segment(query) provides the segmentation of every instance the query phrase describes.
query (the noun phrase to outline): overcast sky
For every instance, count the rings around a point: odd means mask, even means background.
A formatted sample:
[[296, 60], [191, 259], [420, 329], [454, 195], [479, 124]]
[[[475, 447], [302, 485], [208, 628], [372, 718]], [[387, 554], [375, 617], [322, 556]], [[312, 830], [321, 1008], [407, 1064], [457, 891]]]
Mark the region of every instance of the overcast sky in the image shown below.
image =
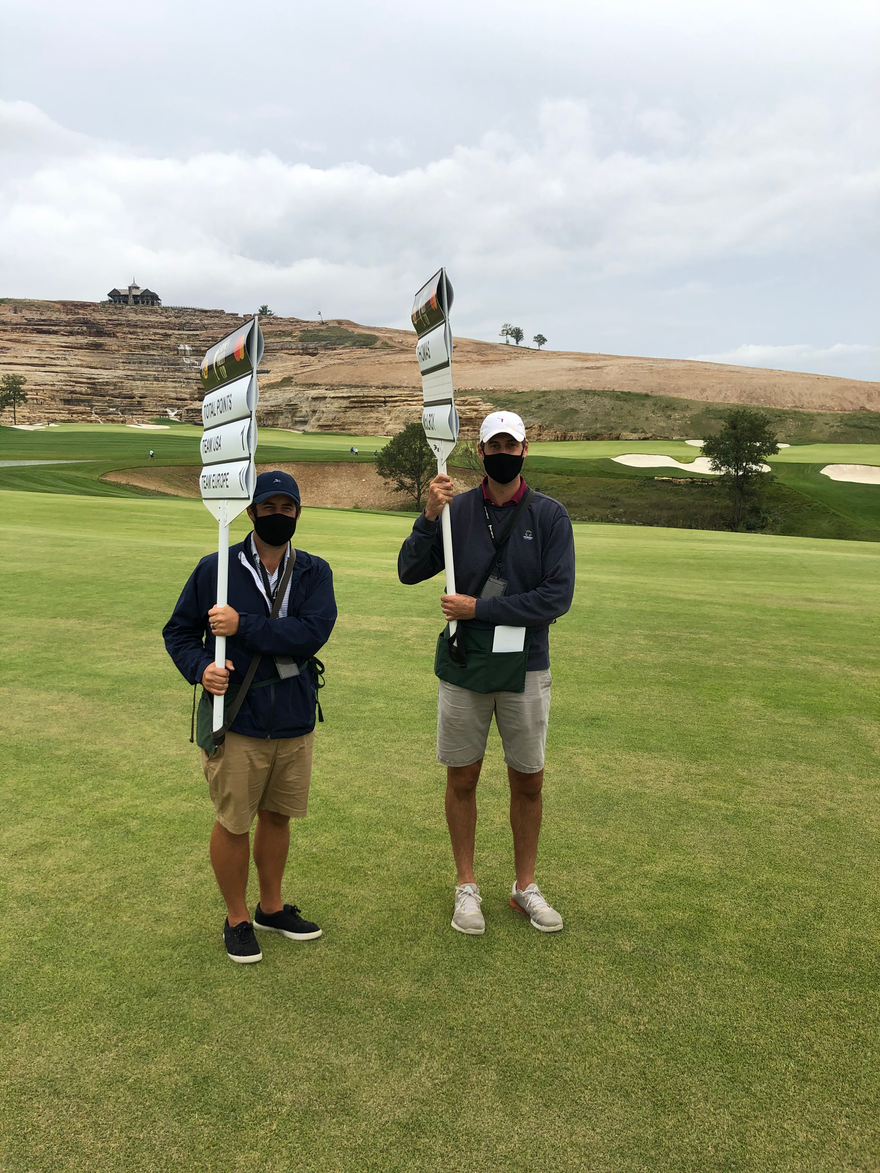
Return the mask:
[[351, 318], [372, 325], [406, 325], [413, 292], [443, 263], [456, 289], [455, 333], [495, 340], [504, 321], [547, 336], [550, 348], [712, 360], [878, 379], [877, 208], [879, 186], [877, 65], [879, 8], [861, 0], [543, 0], [452, 0], [436, 7], [400, 0], [322, 4], [266, 0], [247, 6], [220, 0], [149, 0], [139, 5], [103, 0], [2, 0], [0, 116], [5, 159], [0, 216], [4, 259], [0, 292], [5, 296], [97, 300], [134, 277], [169, 303], [251, 311], [264, 301], [280, 314]]

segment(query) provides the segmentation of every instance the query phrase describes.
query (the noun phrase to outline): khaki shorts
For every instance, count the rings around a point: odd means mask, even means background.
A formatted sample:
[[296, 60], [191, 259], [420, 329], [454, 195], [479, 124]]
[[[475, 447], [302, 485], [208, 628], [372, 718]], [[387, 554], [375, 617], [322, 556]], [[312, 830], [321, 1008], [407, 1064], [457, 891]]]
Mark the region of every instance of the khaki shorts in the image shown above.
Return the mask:
[[549, 670], [527, 671], [524, 692], [479, 693], [439, 680], [438, 704], [437, 759], [444, 765], [455, 767], [467, 766], [481, 759], [485, 754], [489, 730], [493, 714], [502, 740], [505, 762], [520, 773], [535, 773], [544, 768], [545, 750], [551, 695], [551, 675]]
[[202, 762], [217, 820], [232, 834], [247, 834], [258, 810], [264, 809], [294, 818], [301, 818], [306, 816], [312, 763], [314, 731], [296, 738], [263, 739], [228, 732], [223, 743], [211, 756], [202, 751]]

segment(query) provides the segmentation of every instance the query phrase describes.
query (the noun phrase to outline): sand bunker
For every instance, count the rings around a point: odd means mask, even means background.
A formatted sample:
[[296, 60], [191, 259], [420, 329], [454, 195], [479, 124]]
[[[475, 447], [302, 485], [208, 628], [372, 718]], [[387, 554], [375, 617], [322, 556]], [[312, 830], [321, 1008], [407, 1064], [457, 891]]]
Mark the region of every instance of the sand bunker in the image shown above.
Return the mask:
[[[686, 445], [702, 448], [704, 445], [705, 441], [701, 440], [685, 440]], [[779, 449], [788, 448], [792, 445], [780, 442], [777, 446]]]
[[145, 430], [170, 430], [170, 425], [160, 424], [153, 424], [136, 423], [132, 424], [126, 424], [127, 427]]
[[[663, 467], [673, 467], [685, 472], [714, 476], [721, 475], [711, 469], [709, 458], [699, 457], [689, 464], [683, 464], [669, 456], [657, 454], [626, 454], [610, 459], [627, 466], [644, 468]], [[767, 472], [771, 471], [770, 466], [763, 464], [758, 466], [760, 471]]]
[[865, 484], [875, 484], [880, 485], [880, 467], [868, 465], [844, 464], [835, 464], [826, 466], [820, 470], [820, 474], [828, 476], [831, 480]]

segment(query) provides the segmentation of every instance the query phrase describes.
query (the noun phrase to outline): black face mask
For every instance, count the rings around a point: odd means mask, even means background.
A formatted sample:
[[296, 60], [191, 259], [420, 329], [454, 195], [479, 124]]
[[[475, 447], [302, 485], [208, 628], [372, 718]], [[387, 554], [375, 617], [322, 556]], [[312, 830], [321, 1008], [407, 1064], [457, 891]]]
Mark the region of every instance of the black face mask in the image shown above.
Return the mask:
[[297, 518], [283, 513], [275, 513], [262, 516], [256, 515], [253, 520], [254, 529], [258, 537], [268, 545], [276, 547], [285, 545], [291, 540], [296, 528]]
[[495, 482], [501, 484], [507, 484], [514, 480], [521, 471], [525, 456], [505, 453], [485, 454], [483, 460], [486, 473]]

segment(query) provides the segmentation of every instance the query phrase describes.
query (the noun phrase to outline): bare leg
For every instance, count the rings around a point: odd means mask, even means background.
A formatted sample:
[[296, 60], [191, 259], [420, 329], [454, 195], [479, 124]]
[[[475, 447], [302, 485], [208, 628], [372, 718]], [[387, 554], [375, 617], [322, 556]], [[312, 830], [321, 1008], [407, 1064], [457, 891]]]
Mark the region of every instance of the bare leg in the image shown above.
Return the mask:
[[508, 766], [508, 772], [511, 796], [510, 803], [510, 821], [513, 834], [517, 886], [522, 892], [534, 879], [538, 842], [542, 818], [542, 801], [543, 769], [534, 773], [522, 773]]
[[282, 880], [288, 855], [290, 836], [289, 817], [269, 810], [259, 810], [254, 840], [253, 854], [258, 873], [260, 890], [260, 905], [263, 912], [270, 913], [281, 911], [283, 904], [281, 893]]
[[477, 812], [475, 792], [482, 765], [482, 759], [466, 767], [447, 767], [447, 784], [445, 800], [446, 815], [459, 884], [475, 883], [474, 870], [475, 831]]
[[247, 905], [246, 893], [249, 865], [249, 834], [232, 834], [216, 820], [210, 838], [210, 858], [217, 882], [227, 907], [227, 916], [230, 926], [251, 920]]

